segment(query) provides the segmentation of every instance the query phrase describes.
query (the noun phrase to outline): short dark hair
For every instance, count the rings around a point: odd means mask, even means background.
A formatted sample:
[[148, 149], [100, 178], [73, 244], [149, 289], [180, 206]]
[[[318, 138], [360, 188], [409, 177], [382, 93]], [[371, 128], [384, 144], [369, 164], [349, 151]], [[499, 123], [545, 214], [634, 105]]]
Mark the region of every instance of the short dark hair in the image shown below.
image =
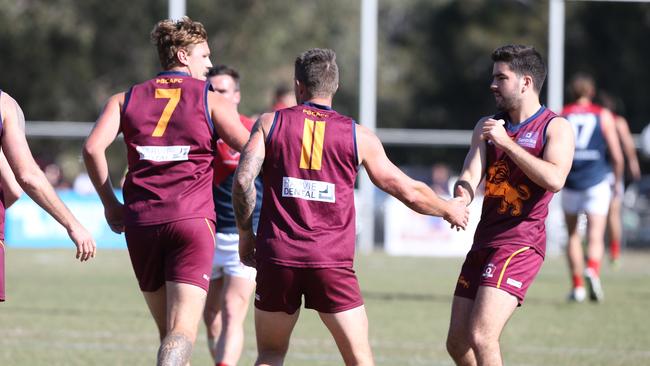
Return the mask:
[[238, 92], [240, 89], [240, 76], [237, 70], [233, 68], [226, 65], [216, 65], [208, 69], [206, 76], [208, 78], [215, 76], [222, 75], [228, 75], [234, 80], [235, 84], [235, 88]]
[[321, 96], [329, 96], [334, 95], [338, 87], [339, 79], [338, 67], [336, 63], [336, 53], [330, 49], [313, 48], [304, 52], [295, 59], [295, 79], [306, 87], [308, 94], [313, 97]]
[[547, 73], [546, 66], [539, 52], [533, 46], [519, 45], [506, 45], [495, 49], [490, 58], [495, 62], [506, 62], [514, 72], [519, 75], [530, 75], [533, 80], [533, 89], [539, 94], [544, 83]]
[[576, 100], [582, 97], [591, 99], [595, 96], [596, 90], [596, 85], [594, 80], [592, 76], [588, 74], [584, 73], [578, 73], [573, 76], [571, 80], [569, 89], [572, 97]]

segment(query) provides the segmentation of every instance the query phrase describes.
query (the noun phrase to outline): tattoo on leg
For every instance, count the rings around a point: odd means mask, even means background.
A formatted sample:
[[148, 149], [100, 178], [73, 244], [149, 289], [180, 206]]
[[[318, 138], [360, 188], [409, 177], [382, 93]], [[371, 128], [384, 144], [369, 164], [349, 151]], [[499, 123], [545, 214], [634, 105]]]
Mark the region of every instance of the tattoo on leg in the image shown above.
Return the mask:
[[176, 333], [169, 333], [163, 340], [158, 352], [158, 359], [157, 366], [184, 366], [189, 362], [191, 355], [193, 346], [192, 343], [188, 337], [182, 334]]

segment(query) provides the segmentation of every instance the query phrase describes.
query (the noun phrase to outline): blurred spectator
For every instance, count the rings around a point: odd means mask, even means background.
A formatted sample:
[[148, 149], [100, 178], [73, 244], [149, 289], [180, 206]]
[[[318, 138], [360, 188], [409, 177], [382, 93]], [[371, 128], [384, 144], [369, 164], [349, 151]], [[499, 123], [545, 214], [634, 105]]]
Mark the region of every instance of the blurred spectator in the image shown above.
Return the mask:
[[276, 87], [272, 104], [272, 110], [274, 111], [290, 107], [297, 105], [293, 89], [283, 84]]
[[78, 194], [83, 195], [95, 194], [96, 192], [87, 172], [82, 172], [78, 174], [73, 183], [73, 187], [74, 192]]
[[431, 187], [434, 192], [440, 196], [445, 197], [451, 197], [451, 193], [449, 187], [450, 172], [449, 168], [446, 164], [442, 163], [437, 163], [432, 166], [431, 173], [431, 178], [432, 180]]
[[62, 169], [58, 164], [54, 163], [47, 163], [42, 169], [49, 183], [57, 190], [70, 188], [70, 184], [65, 180]]

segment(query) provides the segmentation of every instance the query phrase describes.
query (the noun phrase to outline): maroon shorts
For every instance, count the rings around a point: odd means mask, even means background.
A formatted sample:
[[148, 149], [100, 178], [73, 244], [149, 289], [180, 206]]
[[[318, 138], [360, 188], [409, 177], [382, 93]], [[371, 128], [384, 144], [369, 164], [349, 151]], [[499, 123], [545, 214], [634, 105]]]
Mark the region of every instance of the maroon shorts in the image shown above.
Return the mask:
[[543, 261], [542, 255], [532, 248], [519, 245], [506, 245], [497, 247], [489, 247], [471, 250], [467, 255], [459, 276], [454, 295], [467, 298], [475, 299], [479, 286], [488, 286], [503, 290], [517, 298], [520, 306], [523, 302], [527, 291], [541, 268]]
[[364, 305], [355, 271], [351, 268], [298, 268], [281, 266], [268, 262], [258, 262], [256, 282], [255, 307], [263, 311], [276, 312], [281, 311], [291, 315], [301, 307], [301, 297], [305, 296], [305, 307], [324, 313], [338, 313]]
[[214, 249], [215, 240], [214, 235], [215, 225], [213, 221], [202, 218], [196, 218], [156, 225], [142, 226], [126, 226], [125, 233], [127, 245], [133, 268], [141, 290], [147, 292], [156, 291], [168, 281], [191, 284], [202, 288], [207, 291], [209, 285]]
[[6, 301], [5, 300], [5, 248], [4, 243], [1, 239], [0, 242], [0, 302]]

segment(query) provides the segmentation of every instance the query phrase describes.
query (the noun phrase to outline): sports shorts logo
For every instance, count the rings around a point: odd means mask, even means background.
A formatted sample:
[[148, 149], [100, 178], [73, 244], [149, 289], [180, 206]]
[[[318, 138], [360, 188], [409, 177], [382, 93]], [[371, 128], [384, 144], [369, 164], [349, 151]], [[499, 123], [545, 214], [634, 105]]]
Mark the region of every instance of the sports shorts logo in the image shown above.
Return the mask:
[[489, 263], [485, 268], [483, 274], [481, 275], [485, 278], [492, 278], [496, 269], [496, 267], [493, 263]]
[[306, 180], [290, 177], [283, 177], [282, 193], [282, 197], [290, 197], [313, 201], [318, 201], [322, 202], [335, 203], [335, 184], [313, 180]]
[[520, 281], [515, 280], [511, 278], [507, 278], [506, 283], [514, 287], [521, 288], [522, 288], [522, 282]]

